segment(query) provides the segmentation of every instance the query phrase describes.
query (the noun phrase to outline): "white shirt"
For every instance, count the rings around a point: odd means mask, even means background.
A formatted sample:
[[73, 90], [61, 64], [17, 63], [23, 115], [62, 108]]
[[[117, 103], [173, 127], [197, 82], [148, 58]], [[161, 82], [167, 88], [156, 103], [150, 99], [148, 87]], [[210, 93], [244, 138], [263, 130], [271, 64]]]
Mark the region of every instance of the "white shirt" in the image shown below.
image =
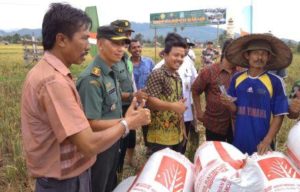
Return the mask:
[[196, 57], [195, 52], [191, 49], [189, 49], [188, 53], [188, 57], [190, 57], [195, 63]]
[[[182, 64], [178, 70], [178, 72], [181, 78], [182, 82], [183, 97], [186, 98], [186, 102], [185, 102], [187, 109], [184, 114], [184, 120], [185, 122], [190, 121], [194, 120], [193, 119], [192, 103], [193, 103], [192, 99], [192, 95], [191, 88], [192, 84], [197, 77], [197, 75], [198, 75], [194, 65], [194, 61], [188, 56], [186, 56]], [[159, 68], [165, 63], [164, 59], [157, 63], [153, 69], [154, 70]]]

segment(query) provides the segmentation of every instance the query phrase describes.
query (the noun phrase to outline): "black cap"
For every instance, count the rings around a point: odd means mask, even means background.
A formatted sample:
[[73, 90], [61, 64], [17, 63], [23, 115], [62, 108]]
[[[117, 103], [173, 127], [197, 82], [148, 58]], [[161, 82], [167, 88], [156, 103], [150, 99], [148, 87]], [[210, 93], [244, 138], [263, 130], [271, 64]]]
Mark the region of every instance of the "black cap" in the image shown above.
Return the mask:
[[110, 25], [105, 25], [107, 26], [102, 26], [98, 27], [97, 32], [97, 39], [102, 38], [108, 39], [109, 40], [118, 41], [123, 40], [128, 44], [130, 43], [130, 39], [125, 35], [125, 32], [123, 28]]
[[112, 22], [111, 21], [111, 25], [123, 28], [125, 32], [131, 31], [129, 32], [136, 32], [132, 29], [131, 28], [131, 23], [127, 20], [116, 20]]
[[185, 37], [186, 42], [188, 46], [195, 46], [195, 44], [187, 37]]

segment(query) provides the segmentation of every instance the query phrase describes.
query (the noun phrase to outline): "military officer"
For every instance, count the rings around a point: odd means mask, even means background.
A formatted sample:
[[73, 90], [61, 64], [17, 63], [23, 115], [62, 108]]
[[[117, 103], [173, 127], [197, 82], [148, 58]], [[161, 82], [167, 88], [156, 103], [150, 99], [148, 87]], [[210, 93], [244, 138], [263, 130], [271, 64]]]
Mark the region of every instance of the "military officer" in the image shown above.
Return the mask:
[[[133, 97], [137, 97], [138, 101], [141, 103], [142, 99], [147, 100], [148, 96], [146, 93], [141, 90], [137, 91], [135, 86], [133, 73], [133, 65], [127, 53], [125, 52], [120, 62], [113, 66], [113, 70], [116, 72], [120, 85], [121, 89], [122, 103], [123, 115], [127, 110]], [[128, 136], [121, 140], [120, 149], [120, 158], [118, 168], [118, 173], [122, 173], [125, 155], [127, 150], [128, 159], [133, 159], [133, 154], [136, 143], [136, 130], [131, 130]], [[110, 23], [113, 26], [121, 27], [124, 31], [126, 36], [129, 38], [131, 37], [131, 33], [135, 31], [131, 27], [131, 23], [127, 20], [116, 20]], [[125, 45], [128, 49], [129, 44]]]
[[[122, 117], [122, 109], [120, 85], [115, 72], [112, 68], [112, 66], [120, 61], [124, 54], [126, 48], [125, 44], [130, 42], [129, 38], [125, 34], [123, 28], [109, 25], [110, 26], [102, 26], [97, 29], [97, 40], [98, 54], [93, 61], [81, 74], [78, 79], [77, 88], [81, 98], [85, 113], [90, 122], [91, 126], [95, 126], [100, 123], [110, 123], [115, 121], [119, 121]], [[119, 140], [114, 145], [102, 153], [98, 154], [96, 162], [92, 167], [92, 191], [97, 192], [112, 191], [116, 184], [114, 179], [116, 174], [117, 167], [119, 156]], [[104, 120], [111, 120], [109, 121], [98, 121], [99, 119]]]

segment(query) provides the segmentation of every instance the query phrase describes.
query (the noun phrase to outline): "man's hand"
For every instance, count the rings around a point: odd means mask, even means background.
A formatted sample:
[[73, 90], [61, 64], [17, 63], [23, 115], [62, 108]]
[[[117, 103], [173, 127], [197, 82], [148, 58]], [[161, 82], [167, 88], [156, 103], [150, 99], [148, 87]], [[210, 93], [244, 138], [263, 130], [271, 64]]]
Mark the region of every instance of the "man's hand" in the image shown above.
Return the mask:
[[136, 107], [137, 105], [137, 99], [138, 98], [134, 97], [132, 102], [125, 115], [125, 119], [130, 129], [137, 129], [137, 128], [151, 123], [151, 114], [149, 109], [145, 108], [144, 109], [145, 104], [145, 100], [142, 100], [142, 101], [138, 107]]
[[137, 100], [137, 101], [141, 103], [143, 101], [141, 100], [146, 100], [146, 102], [148, 98], [148, 94], [143, 90], [139, 90], [133, 94], [135, 98], [136, 96]]
[[182, 99], [179, 100], [179, 101], [172, 103], [172, 107], [173, 111], [177, 113], [178, 114], [182, 115], [185, 111], [187, 108], [185, 104], [186, 100], [186, 98]]
[[225, 94], [221, 94], [220, 96], [220, 100], [221, 104], [222, 104], [228, 109], [232, 112], [236, 112], [236, 106], [234, 102], [235, 100], [236, 99], [232, 97]]
[[260, 155], [266, 154], [268, 151], [271, 151], [271, 142], [269, 142], [264, 140], [260, 142], [257, 147], [257, 153]]
[[197, 119], [201, 122], [203, 123], [204, 119], [204, 112], [201, 110], [196, 110], [197, 115]]

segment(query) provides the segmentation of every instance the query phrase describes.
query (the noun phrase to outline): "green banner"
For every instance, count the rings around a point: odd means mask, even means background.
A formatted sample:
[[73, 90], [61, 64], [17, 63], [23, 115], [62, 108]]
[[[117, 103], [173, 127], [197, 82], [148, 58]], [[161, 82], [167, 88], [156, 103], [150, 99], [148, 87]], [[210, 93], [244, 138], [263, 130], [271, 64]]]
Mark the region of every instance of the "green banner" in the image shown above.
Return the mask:
[[216, 25], [225, 24], [226, 22], [226, 9], [218, 8], [214, 9], [206, 9], [198, 10], [186, 11], [172, 12], [158, 13], [154, 13], [150, 14], [150, 27], [153, 28], [178, 27], [183, 26], [183, 27], [188, 26], [193, 26], [212, 25]]

